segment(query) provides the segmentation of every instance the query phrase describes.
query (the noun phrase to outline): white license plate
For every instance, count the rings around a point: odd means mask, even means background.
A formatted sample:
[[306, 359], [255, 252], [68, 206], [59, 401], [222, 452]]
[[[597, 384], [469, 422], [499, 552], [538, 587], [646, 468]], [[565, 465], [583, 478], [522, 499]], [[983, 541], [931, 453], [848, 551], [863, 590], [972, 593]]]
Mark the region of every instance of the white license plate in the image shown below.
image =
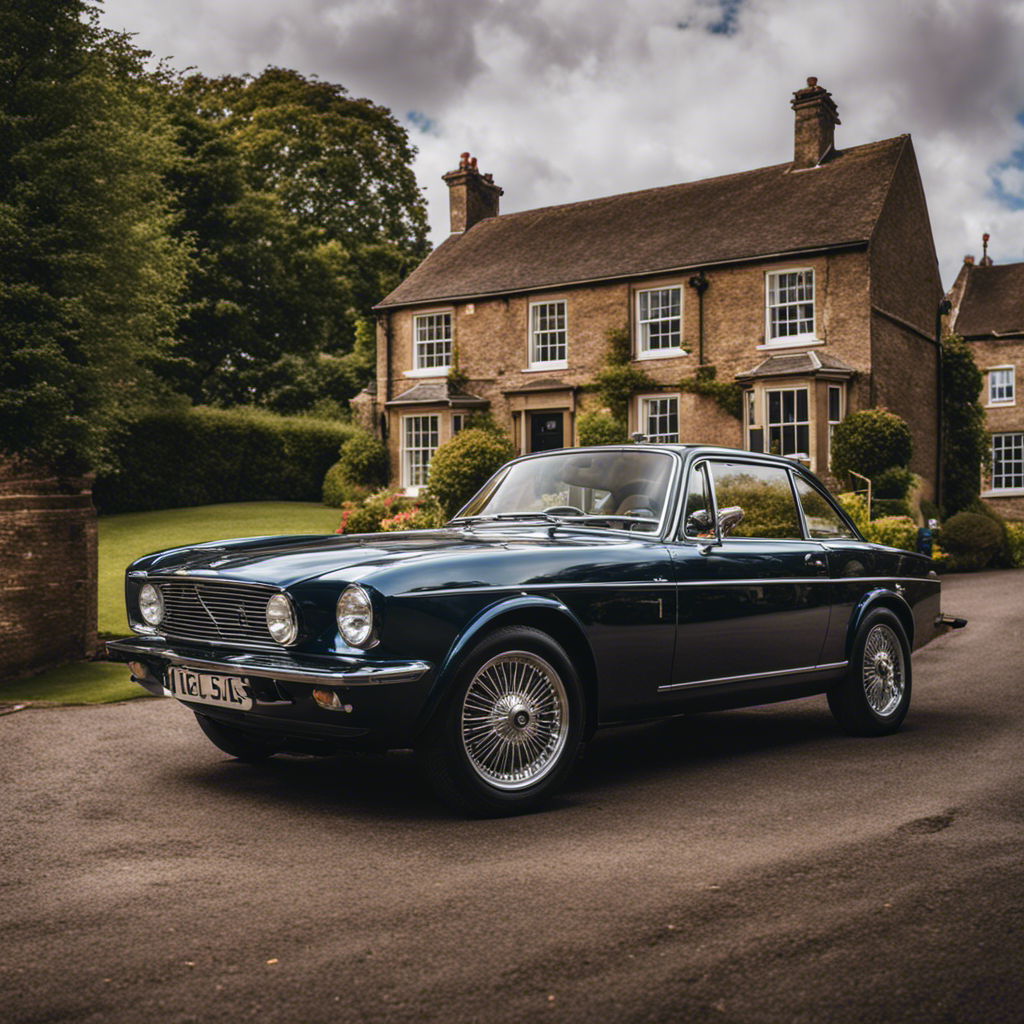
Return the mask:
[[166, 684], [172, 695], [181, 701], [196, 702], [241, 710], [249, 710], [252, 706], [252, 700], [244, 691], [244, 678], [193, 671], [177, 667], [170, 667], [167, 672]]

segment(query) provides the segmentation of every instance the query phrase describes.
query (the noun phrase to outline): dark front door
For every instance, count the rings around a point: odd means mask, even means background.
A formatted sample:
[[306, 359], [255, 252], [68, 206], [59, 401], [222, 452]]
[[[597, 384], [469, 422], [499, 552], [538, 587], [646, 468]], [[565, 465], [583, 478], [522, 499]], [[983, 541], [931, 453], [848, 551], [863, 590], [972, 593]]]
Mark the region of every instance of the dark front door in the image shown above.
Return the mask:
[[531, 441], [530, 452], [538, 452], [563, 448], [563, 412], [558, 412], [531, 413]]

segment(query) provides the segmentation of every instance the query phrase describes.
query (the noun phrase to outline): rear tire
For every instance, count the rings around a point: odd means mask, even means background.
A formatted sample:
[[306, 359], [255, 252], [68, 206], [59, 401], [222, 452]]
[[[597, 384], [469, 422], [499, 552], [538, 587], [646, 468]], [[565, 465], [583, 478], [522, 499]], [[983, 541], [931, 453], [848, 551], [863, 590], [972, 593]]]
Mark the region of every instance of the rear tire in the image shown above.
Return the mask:
[[830, 710], [842, 729], [850, 735], [877, 736], [896, 732], [907, 714], [911, 697], [911, 653], [904, 629], [896, 615], [885, 609], [877, 609], [867, 614], [855, 637], [848, 672], [843, 681], [828, 691], [827, 696]]
[[416, 752], [437, 795], [455, 807], [484, 816], [505, 816], [529, 811], [540, 805], [564, 782], [575, 761], [584, 729], [584, 704], [581, 683], [565, 651], [547, 634], [529, 627], [506, 627], [493, 632], [472, 650], [456, 674], [449, 693], [423, 735]]
[[277, 753], [281, 746], [271, 741], [260, 739], [244, 730], [226, 726], [199, 712], [194, 712], [198, 724], [209, 740], [222, 751], [244, 762], [255, 763], [263, 761]]

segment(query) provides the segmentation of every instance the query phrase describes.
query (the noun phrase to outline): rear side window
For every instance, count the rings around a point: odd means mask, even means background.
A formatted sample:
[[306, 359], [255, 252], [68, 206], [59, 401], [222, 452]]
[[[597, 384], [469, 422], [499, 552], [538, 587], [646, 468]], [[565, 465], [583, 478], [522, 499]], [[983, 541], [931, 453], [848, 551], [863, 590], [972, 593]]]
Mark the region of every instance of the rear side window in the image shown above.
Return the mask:
[[802, 539], [803, 535], [799, 514], [788, 470], [782, 467], [717, 461], [711, 463], [711, 472], [719, 516], [729, 508], [739, 506], [743, 511], [743, 518], [731, 531], [731, 537], [745, 537], [791, 539]]
[[817, 539], [855, 539], [855, 535], [826, 498], [809, 483], [796, 474], [794, 479], [810, 537]]

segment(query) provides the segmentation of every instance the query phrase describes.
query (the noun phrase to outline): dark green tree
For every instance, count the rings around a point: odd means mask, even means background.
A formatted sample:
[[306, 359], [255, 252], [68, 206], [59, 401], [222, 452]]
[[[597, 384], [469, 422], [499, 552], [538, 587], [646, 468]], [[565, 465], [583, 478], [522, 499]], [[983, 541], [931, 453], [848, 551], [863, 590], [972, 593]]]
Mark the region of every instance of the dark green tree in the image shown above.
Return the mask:
[[135, 49], [127, 35], [100, 28], [97, 7], [86, 0], [5, 0], [0, 9], [0, 443], [4, 453], [44, 463], [61, 474], [110, 467], [112, 437], [154, 397], [154, 379], [149, 368], [166, 345], [180, 311], [176, 301], [188, 268], [187, 242], [172, 237], [167, 176], [178, 158], [165, 116], [161, 72], [146, 71], [147, 52]]
[[[414, 152], [403, 129], [385, 108], [349, 96], [341, 86], [307, 79], [293, 71], [271, 67], [256, 78], [185, 76], [175, 83], [172, 107], [186, 161], [173, 180], [183, 214], [181, 231], [196, 242], [199, 264], [190, 284], [190, 303], [167, 374], [195, 400], [228, 405], [251, 402], [292, 412], [306, 402], [343, 401], [362, 386], [372, 372], [372, 361], [351, 358], [359, 321], [427, 252], [425, 207], [410, 166]], [[324, 390], [309, 387], [317, 379], [326, 381]]]
[[947, 515], [951, 516], [969, 507], [980, 495], [982, 470], [989, 458], [989, 440], [985, 425], [985, 412], [979, 401], [983, 380], [968, 344], [960, 335], [948, 334], [943, 343], [943, 469], [942, 504]]

